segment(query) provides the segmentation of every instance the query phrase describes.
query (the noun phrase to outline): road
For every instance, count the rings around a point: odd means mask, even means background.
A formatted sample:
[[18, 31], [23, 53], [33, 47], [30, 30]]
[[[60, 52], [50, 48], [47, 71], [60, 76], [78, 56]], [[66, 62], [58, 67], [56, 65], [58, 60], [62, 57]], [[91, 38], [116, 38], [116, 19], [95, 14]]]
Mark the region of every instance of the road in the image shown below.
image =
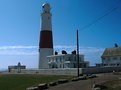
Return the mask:
[[92, 88], [93, 84], [105, 82], [105, 81], [116, 80], [120, 78], [121, 78], [121, 76], [117, 75], [114, 75], [110, 73], [111, 74], [99, 74], [97, 75], [98, 77], [86, 80], [83, 80], [72, 82], [67, 83], [58, 85], [53, 87], [51, 87], [47, 90], [92, 90]]

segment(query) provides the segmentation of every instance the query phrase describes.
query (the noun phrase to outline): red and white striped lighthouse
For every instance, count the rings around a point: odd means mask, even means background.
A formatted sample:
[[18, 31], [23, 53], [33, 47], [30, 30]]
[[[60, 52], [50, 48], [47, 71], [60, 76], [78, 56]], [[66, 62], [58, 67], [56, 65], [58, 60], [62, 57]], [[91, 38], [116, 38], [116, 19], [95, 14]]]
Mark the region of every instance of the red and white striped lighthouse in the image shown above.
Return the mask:
[[40, 35], [39, 50], [39, 69], [48, 68], [49, 68], [48, 63], [47, 56], [52, 55], [53, 55], [53, 44], [52, 29], [52, 25], [51, 16], [52, 16], [50, 12], [51, 8], [49, 4], [47, 3], [43, 4], [42, 6], [41, 21], [41, 28]]

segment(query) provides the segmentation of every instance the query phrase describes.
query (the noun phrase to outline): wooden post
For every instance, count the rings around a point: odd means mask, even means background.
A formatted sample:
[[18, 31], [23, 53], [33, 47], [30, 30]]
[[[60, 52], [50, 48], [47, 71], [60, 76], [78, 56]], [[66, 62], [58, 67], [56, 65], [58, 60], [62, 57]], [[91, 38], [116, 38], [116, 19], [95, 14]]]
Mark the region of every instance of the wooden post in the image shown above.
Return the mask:
[[79, 78], [79, 42], [78, 33], [78, 29], [77, 31], [77, 75]]

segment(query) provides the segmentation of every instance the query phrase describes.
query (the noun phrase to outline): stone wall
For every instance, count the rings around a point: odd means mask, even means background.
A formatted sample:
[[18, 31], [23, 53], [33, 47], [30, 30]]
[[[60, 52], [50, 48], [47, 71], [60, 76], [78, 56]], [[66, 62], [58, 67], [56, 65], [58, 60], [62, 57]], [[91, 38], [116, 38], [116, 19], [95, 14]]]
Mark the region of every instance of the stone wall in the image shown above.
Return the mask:
[[91, 74], [104, 73], [114, 72], [118, 72], [121, 71], [121, 67], [94, 67], [90, 68], [82, 68], [82, 73], [85, 74]]
[[[77, 75], [77, 69], [75, 68], [71, 69], [21, 69], [21, 73], [30, 74], [46, 74], [59, 75]], [[15, 73], [17, 73], [17, 71], [18, 70], [14, 69], [10, 72]], [[80, 67], [80, 73], [82, 73], [81, 70], [82, 70]]]
[[[70, 69], [21, 69], [21, 73], [30, 74], [49, 74], [52, 75], [50, 74], [55, 75], [77, 75], [77, 69], [76, 68], [72, 68]], [[91, 67], [89, 68], [80, 68], [79, 70], [81, 75], [82, 74], [90, 74], [105, 73], [112, 72], [117, 71], [115, 72], [120, 71], [121, 71], [121, 67]], [[14, 69], [10, 72], [15, 73], [17, 73], [18, 70], [16, 69]]]

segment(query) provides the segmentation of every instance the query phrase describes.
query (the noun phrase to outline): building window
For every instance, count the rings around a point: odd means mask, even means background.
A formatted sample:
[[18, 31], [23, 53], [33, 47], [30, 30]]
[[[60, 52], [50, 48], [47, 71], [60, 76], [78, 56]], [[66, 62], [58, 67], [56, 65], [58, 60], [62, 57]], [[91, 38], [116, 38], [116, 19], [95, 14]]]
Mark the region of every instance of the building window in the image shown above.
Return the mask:
[[119, 64], [116, 65], [119, 66]]
[[62, 59], [60, 57], [60, 61], [62, 64]]
[[63, 67], [64, 69], [64, 65], [63, 63]]
[[56, 57], [56, 63], [58, 59]]
[[49, 58], [48, 62], [52, 61], [50, 60]]
[[50, 17], [47, 18], [50, 19]]
[[79, 57], [79, 61], [81, 61], [81, 57]]
[[105, 60], [104, 56], [102, 59]]
[[54, 59], [51, 61], [54, 62]]
[[74, 68], [76, 68], [76, 63], [74, 63]]
[[107, 60], [110, 61], [110, 57], [108, 57]]
[[68, 61], [71, 61], [71, 57], [70, 58], [69, 56]]
[[113, 60], [116, 60], [117, 58], [118, 57], [113, 57]]
[[61, 69], [61, 64], [60, 67]]
[[67, 65], [68, 69], [69, 67], [69, 62]]

